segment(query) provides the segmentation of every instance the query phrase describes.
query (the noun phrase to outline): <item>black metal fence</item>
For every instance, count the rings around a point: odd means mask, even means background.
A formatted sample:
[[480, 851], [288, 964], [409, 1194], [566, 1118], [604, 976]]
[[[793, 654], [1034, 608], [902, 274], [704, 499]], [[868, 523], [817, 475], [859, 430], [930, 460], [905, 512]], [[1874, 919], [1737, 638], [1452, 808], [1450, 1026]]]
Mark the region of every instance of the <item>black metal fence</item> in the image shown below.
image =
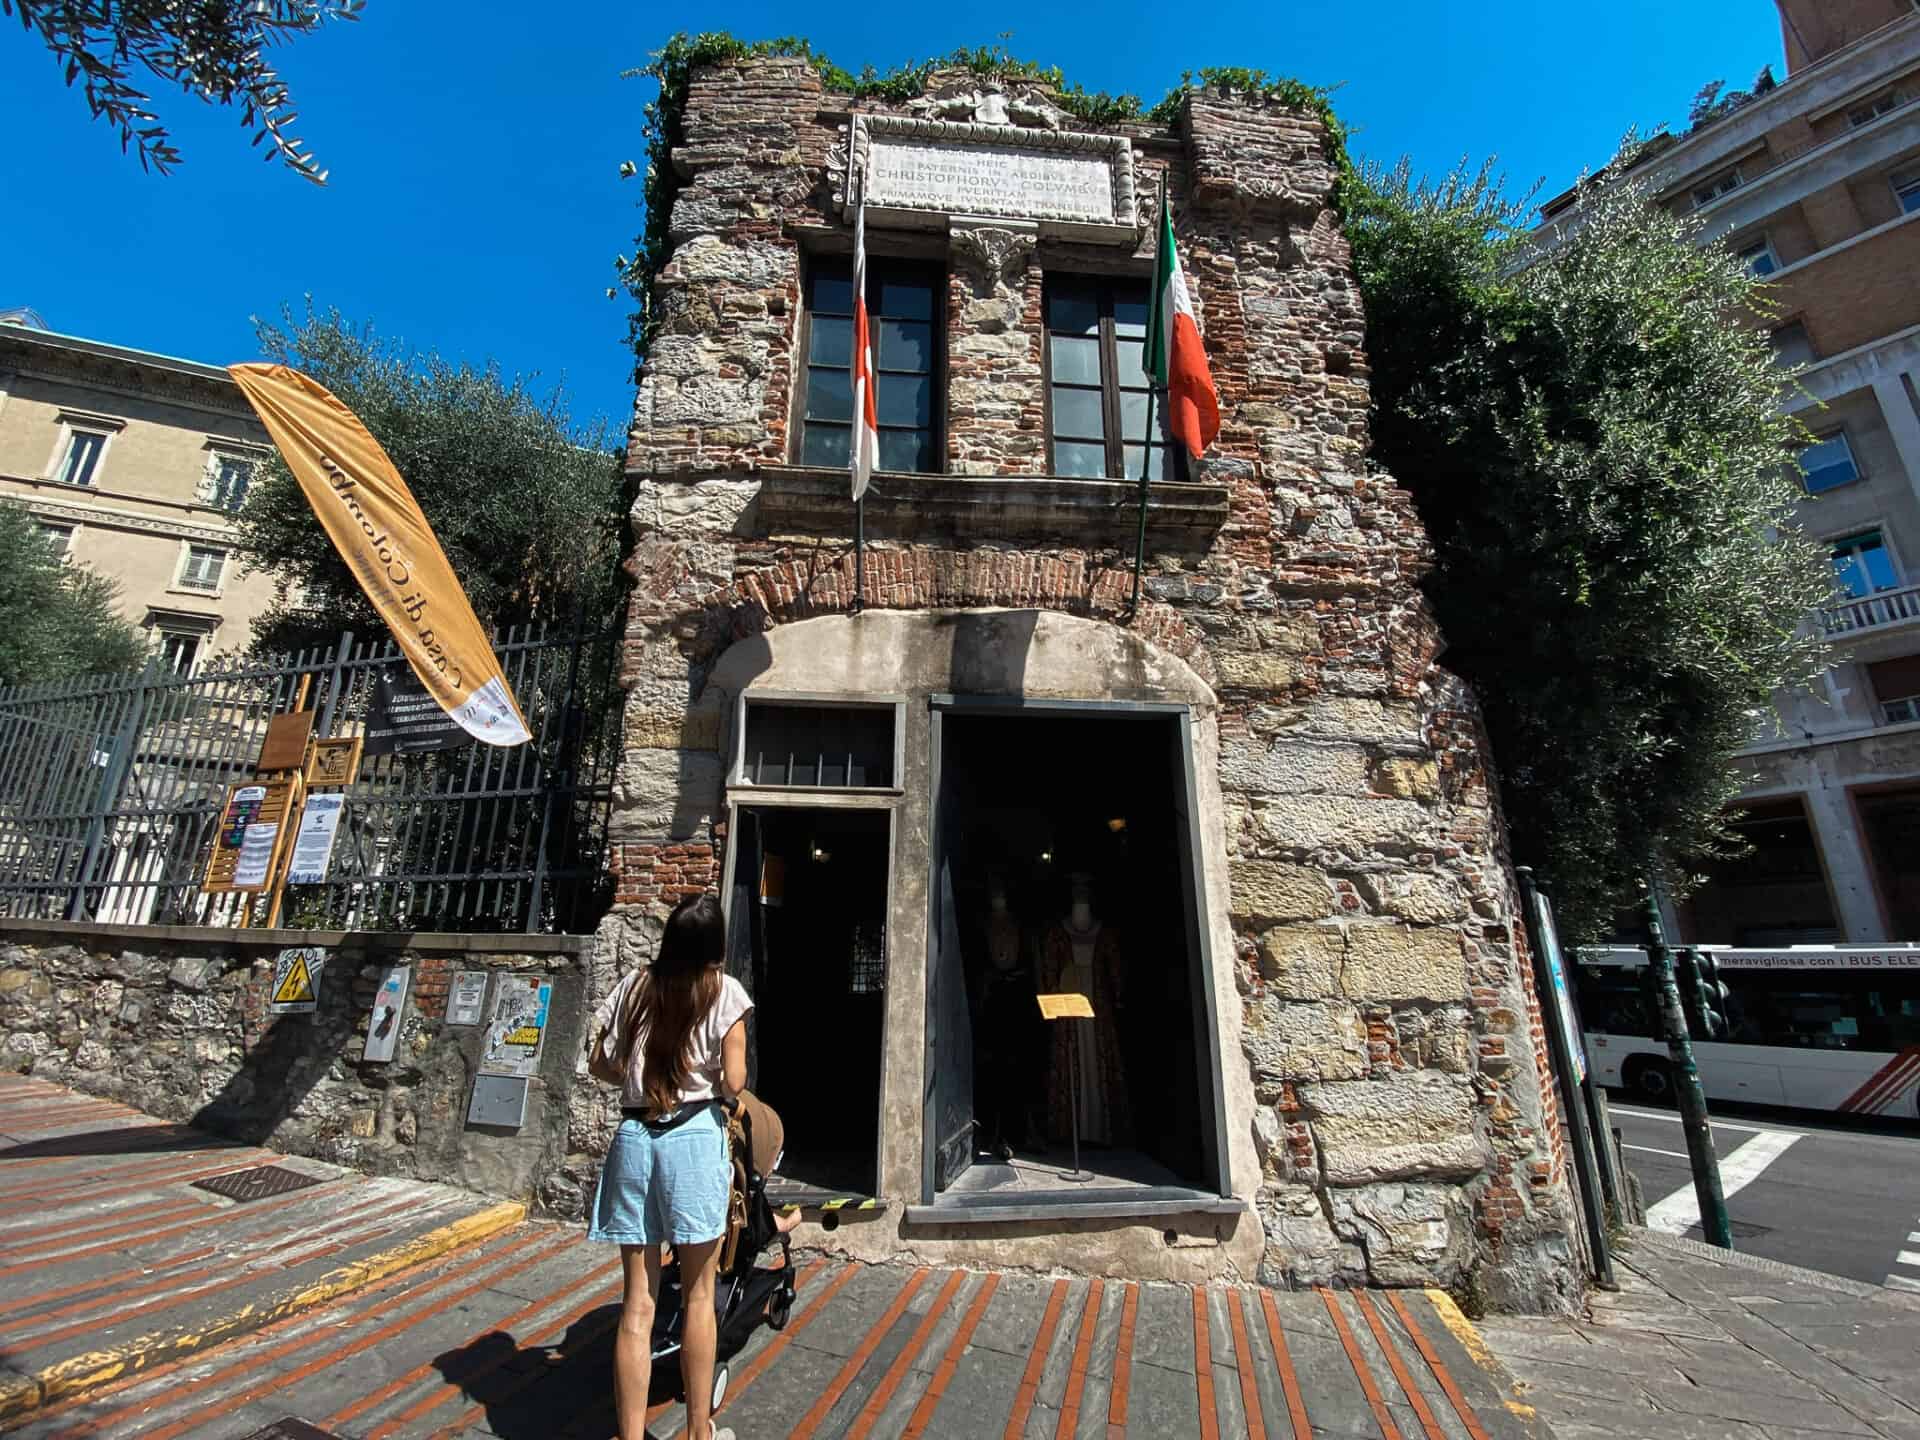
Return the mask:
[[[391, 642], [357, 642], [349, 631], [335, 645], [266, 661], [216, 660], [189, 678], [153, 664], [144, 672], [0, 690], [0, 915], [103, 921], [232, 926], [265, 921], [244, 896], [200, 891], [228, 785], [251, 778], [270, 718], [295, 707], [304, 683], [317, 737], [349, 737], [362, 732], [375, 679], [387, 667], [407, 668]], [[605, 905], [605, 833], [619, 740], [612, 629], [555, 633], [530, 625], [496, 636], [495, 651], [535, 738], [510, 750], [474, 743], [452, 749], [365, 758], [349, 788], [326, 882], [287, 888], [282, 926], [353, 930], [572, 931], [591, 929]]]

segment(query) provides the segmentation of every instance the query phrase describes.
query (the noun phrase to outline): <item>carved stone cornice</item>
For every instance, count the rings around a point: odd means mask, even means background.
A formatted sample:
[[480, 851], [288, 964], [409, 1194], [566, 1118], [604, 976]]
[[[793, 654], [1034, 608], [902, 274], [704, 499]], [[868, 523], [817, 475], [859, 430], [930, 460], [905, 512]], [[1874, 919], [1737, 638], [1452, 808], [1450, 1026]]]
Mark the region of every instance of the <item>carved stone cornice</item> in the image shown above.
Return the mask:
[[153, 516], [28, 497], [26, 507], [35, 517], [202, 542], [223, 547], [232, 547], [235, 538], [232, 529], [216, 529]]

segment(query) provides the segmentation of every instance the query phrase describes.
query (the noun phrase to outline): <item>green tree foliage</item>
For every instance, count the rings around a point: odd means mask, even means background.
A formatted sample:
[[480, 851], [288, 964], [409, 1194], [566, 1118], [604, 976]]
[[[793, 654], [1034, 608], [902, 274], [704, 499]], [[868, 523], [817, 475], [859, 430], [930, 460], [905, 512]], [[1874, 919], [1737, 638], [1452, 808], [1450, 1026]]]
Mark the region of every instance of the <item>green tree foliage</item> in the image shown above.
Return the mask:
[[277, 158], [309, 180], [324, 184], [325, 174], [290, 129], [297, 118], [286, 87], [268, 57], [269, 47], [315, 31], [328, 20], [357, 19], [364, 0], [77, 0], [0, 0], [0, 17], [17, 15], [26, 31], [37, 36], [51, 52], [69, 87], [80, 81], [90, 112], [118, 130], [123, 150], [133, 146], [143, 166], [166, 174], [181, 160], [157, 114], [148, 108], [151, 97], [132, 83], [138, 69], [210, 103], [241, 107], [241, 121], [269, 161]]
[[1737, 787], [1729, 757], [1756, 734], [1776, 689], [1812, 680], [1824, 658], [1812, 613], [1833, 589], [1823, 554], [1795, 530], [1792, 452], [1804, 433], [1777, 409], [1783, 378], [1747, 312], [1765, 303], [1749, 275], [1722, 247], [1696, 248], [1691, 228], [1624, 184], [1595, 188], [1553, 247], [1539, 246], [1517, 226], [1526, 206], [1505, 197], [1487, 170], [1414, 184], [1405, 168], [1353, 175], [1347, 188], [1349, 230], [1369, 318], [1375, 461], [1413, 491], [1438, 554], [1426, 587], [1448, 641], [1447, 664], [1474, 685], [1484, 705], [1518, 861], [1536, 866], [1572, 941], [1601, 939], [1654, 863], [1684, 888], [1686, 868], [1729, 844], [1719, 816]]
[[[578, 613], [591, 624], [610, 612], [616, 600], [622, 521], [622, 461], [599, 423], [577, 434], [561, 390], [537, 394], [527, 378], [445, 361], [349, 324], [338, 312], [308, 310], [303, 318], [258, 325], [264, 357], [302, 371], [326, 387], [361, 419], [399, 470], [433, 527], [483, 625], [571, 624]], [[249, 567], [275, 578], [277, 597], [255, 625], [254, 648], [274, 652], [332, 641], [342, 627], [370, 637], [387, 631], [320, 526], [296, 480], [276, 455], [261, 468], [238, 515], [238, 554]]]
[[62, 562], [27, 511], [14, 503], [0, 503], [0, 687], [137, 669], [147, 654], [137, 630], [120, 616], [117, 606], [118, 583], [84, 566]]

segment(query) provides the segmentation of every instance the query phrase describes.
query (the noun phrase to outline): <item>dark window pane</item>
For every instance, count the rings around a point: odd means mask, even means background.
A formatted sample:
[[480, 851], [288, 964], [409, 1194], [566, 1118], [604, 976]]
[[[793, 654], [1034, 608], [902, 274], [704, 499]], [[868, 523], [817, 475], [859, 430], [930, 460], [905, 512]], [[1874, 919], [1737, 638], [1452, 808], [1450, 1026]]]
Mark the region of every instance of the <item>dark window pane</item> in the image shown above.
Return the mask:
[[804, 706], [749, 702], [747, 711], [746, 770], [758, 783], [889, 786], [893, 774], [894, 714], [891, 708]]
[[1100, 391], [1094, 390], [1078, 390], [1056, 386], [1053, 390], [1053, 430], [1057, 437], [1100, 440], [1105, 434]]
[[852, 345], [852, 322], [851, 318], [817, 317], [811, 319], [810, 330], [809, 358], [812, 363], [850, 368]]
[[[1122, 416], [1122, 439], [1129, 441], [1144, 441], [1148, 439], [1147, 431], [1149, 394], [1145, 391], [1122, 391], [1119, 397]], [[1153, 407], [1155, 427], [1157, 431], [1164, 431], [1164, 407], [1156, 402]]]
[[1136, 292], [1130, 293], [1124, 292], [1116, 293], [1113, 304], [1113, 311], [1116, 334], [1123, 336], [1145, 336], [1147, 324], [1147, 304], [1145, 290], [1144, 285]]
[[1092, 335], [1098, 333], [1099, 307], [1096, 295], [1089, 289], [1061, 285], [1050, 292], [1048, 300], [1048, 328], [1059, 333]]
[[1101, 477], [1105, 475], [1105, 448], [1103, 443], [1081, 443], [1056, 441], [1054, 448], [1054, 469], [1058, 475], [1072, 477]]
[[809, 422], [805, 428], [802, 459], [803, 464], [841, 468], [849, 464], [850, 429], [846, 426]]
[[917, 473], [936, 473], [938, 469], [931, 435], [925, 431], [895, 430], [882, 430], [879, 435], [880, 468], [884, 470]]
[[1056, 383], [1100, 384], [1100, 363], [1098, 338], [1069, 337], [1056, 335], [1050, 339], [1052, 378]]
[[1122, 387], [1143, 388], [1148, 385], [1150, 378], [1144, 369], [1145, 345], [1143, 340], [1129, 340], [1121, 339], [1116, 341], [1117, 363], [1116, 381]]
[[931, 320], [933, 312], [933, 292], [926, 282], [908, 282], [885, 280], [880, 285], [877, 313], [885, 317], [926, 321]]
[[817, 367], [809, 370], [806, 418], [812, 420], [850, 421], [852, 417], [851, 377], [849, 371], [842, 369]]
[[884, 374], [878, 378], [876, 405], [879, 424], [884, 425], [925, 427], [931, 424], [931, 395], [932, 383], [930, 377]]
[[816, 273], [813, 280], [812, 309], [817, 313], [851, 314], [853, 309], [851, 279], [849, 274]]
[[878, 346], [877, 364], [879, 369], [927, 373], [932, 369], [932, 327], [927, 323], [882, 319], [875, 322]]

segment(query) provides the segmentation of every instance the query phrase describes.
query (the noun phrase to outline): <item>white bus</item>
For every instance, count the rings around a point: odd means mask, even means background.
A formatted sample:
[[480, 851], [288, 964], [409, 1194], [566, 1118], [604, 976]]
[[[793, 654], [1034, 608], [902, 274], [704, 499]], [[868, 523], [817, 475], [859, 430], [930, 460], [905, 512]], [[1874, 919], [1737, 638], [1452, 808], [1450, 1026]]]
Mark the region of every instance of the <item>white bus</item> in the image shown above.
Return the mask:
[[[1696, 946], [1715, 961], [1724, 996], [1725, 1033], [1717, 1037], [1702, 1035], [1697, 1015], [1688, 1014], [1694, 1057], [1709, 1099], [1911, 1119], [1920, 1117], [1920, 947], [1797, 946], [1784, 949], [1744, 949]], [[1675, 1079], [1644, 990], [1646, 952], [1635, 947], [1580, 951], [1577, 983], [1587, 1056], [1597, 1082], [1655, 1102], [1671, 1102]]]

